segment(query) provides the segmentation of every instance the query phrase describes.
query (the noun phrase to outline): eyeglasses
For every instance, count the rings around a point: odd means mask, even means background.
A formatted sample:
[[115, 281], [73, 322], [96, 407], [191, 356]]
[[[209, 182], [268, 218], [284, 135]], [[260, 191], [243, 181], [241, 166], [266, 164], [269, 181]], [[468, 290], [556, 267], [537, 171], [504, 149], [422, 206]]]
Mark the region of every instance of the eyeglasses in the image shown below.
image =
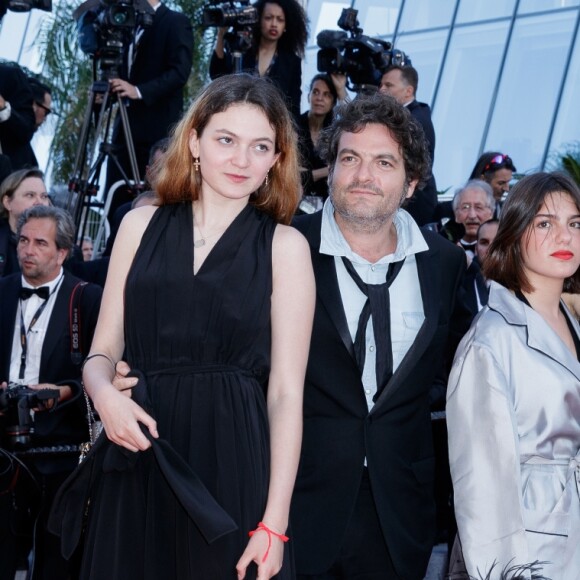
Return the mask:
[[473, 208], [476, 213], [479, 214], [489, 210], [489, 206], [480, 204], [473, 204], [465, 203], [458, 206], [458, 210], [462, 212], [467, 213]]
[[46, 106], [42, 103], [37, 101], [34, 101], [37, 106], [41, 108], [45, 111], [46, 115], [48, 115], [52, 113], [52, 111], [50, 108]]
[[505, 165], [514, 165], [511, 159], [508, 155], [504, 154], [500, 154], [493, 157], [484, 167], [482, 172], [484, 173], [488, 171], [493, 168], [497, 168], [498, 166]]

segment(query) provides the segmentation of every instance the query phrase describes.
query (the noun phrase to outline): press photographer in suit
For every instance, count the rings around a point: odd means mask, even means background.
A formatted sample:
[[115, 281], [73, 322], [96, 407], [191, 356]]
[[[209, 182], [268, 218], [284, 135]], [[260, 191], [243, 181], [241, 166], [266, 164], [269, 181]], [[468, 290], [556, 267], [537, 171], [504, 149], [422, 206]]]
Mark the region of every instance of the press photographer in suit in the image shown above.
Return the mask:
[[[172, 127], [180, 118], [183, 112], [183, 89], [189, 77], [192, 64], [193, 38], [192, 28], [189, 19], [183, 14], [171, 10], [157, 0], [147, 0], [155, 12], [151, 26], [137, 29], [134, 42], [126, 49], [127, 73], [125, 78], [114, 78], [110, 80], [111, 91], [126, 99], [128, 117], [141, 179], [144, 178], [150, 150], [153, 144], [168, 135]], [[130, 163], [120, 119], [117, 117], [113, 138], [121, 165], [129, 178], [131, 178]], [[109, 160], [107, 174], [107, 189], [122, 177], [115, 165]], [[133, 198], [126, 197], [111, 207], [110, 216], [118, 205]]]
[[[25, 558], [31, 548], [31, 538], [14, 534], [20, 515], [32, 506], [33, 498], [24, 493], [21, 484], [32, 479], [41, 495], [40, 509], [34, 532], [34, 549], [32, 553], [32, 580], [64, 580], [68, 578], [67, 565], [60, 555], [59, 540], [47, 532], [44, 525], [53, 496], [60, 485], [78, 463], [78, 455], [71, 448], [88, 440], [86, 408], [81, 385], [81, 363], [89, 349], [97, 319], [102, 291], [98, 286], [84, 283], [63, 270], [62, 266], [73, 246], [75, 229], [71, 218], [64, 210], [49, 206], [34, 206], [23, 213], [19, 219], [17, 233], [17, 251], [22, 271], [0, 279], [0, 386], [3, 390], [4, 405], [0, 419], [1, 472], [12, 476], [2, 479], [3, 487], [0, 491], [0, 578], [13, 578], [18, 559]], [[19, 430], [30, 436], [28, 440], [17, 443], [14, 435], [15, 418], [20, 421], [7, 397], [17, 397], [16, 401], [25, 403], [46, 393], [43, 389], [55, 389], [58, 400], [33, 406], [33, 423], [24, 427], [18, 422]], [[10, 383], [29, 387], [31, 392], [4, 391]]]

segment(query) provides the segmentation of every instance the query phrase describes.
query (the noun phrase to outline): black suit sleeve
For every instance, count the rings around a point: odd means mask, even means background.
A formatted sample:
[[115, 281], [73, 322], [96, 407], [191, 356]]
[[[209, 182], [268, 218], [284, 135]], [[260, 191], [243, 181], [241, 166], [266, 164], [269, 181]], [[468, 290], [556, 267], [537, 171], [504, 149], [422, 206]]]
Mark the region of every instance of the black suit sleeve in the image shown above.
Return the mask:
[[20, 69], [4, 65], [0, 70], [0, 93], [6, 101], [10, 103], [11, 111], [9, 119], [0, 123], [0, 141], [3, 147], [9, 150], [8, 145], [21, 146], [30, 142], [35, 130], [35, 119], [32, 107], [33, 98], [31, 90], [25, 75]]

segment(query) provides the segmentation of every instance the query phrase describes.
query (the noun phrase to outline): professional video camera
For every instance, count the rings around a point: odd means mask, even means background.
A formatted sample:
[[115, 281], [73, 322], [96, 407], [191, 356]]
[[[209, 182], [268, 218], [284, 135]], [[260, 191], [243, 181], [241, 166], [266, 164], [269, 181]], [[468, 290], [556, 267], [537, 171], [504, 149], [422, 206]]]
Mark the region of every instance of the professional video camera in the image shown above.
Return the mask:
[[391, 43], [377, 38], [372, 38], [364, 35], [357, 18], [358, 10], [350, 8], [344, 8], [337, 23], [345, 32], [330, 30], [323, 30], [317, 36], [317, 43], [320, 48], [317, 55], [317, 67], [320, 72], [329, 73], [341, 73], [346, 75], [349, 82], [348, 88], [356, 93], [372, 87], [373, 91], [379, 85], [382, 76], [390, 65], [411, 65], [411, 59], [403, 52], [393, 48]]
[[241, 0], [238, 2], [231, 0], [223, 3], [212, 2], [207, 6], [203, 8], [202, 15], [202, 25], [205, 27], [242, 27], [258, 23], [258, 16], [257, 9], [253, 6], [249, 5], [249, 0]]
[[8, 387], [0, 392], [0, 410], [5, 416], [5, 430], [11, 444], [15, 447], [29, 446], [34, 430], [34, 415], [30, 412], [33, 408], [42, 410], [52, 408], [57, 404], [59, 397], [59, 389], [48, 389], [34, 390], [24, 385], [10, 383]]
[[105, 79], [120, 77], [120, 71], [123, 61], [124, 50], [133, 40], [138, 27], [145, 28], [151, 26], [155, 12], [146, 0], [87, 0], [76, 9], [73, 16], [77, 22], [79, 42], [82, 51], [90, 55], [97, 61]]
[[203, 8], [202, 15], [202, 26], [207, 27], [226, 27], [230, 29], [224, 37], [224, 42], [234, 61], [234, 72], [241, 72], [241, 56], [252, 46], [253, 38], [253, 27], [259, 21], [257, 9], [249, 4], [249, 0], [229, 1], [230, 2], [218, 3], [212, 2]]
[[52, 12], [52, 0], [0, 0], [0, 21], [8, 10], [15, 12], [27, 12], [33, 9], [39, 9], [48, 12]]

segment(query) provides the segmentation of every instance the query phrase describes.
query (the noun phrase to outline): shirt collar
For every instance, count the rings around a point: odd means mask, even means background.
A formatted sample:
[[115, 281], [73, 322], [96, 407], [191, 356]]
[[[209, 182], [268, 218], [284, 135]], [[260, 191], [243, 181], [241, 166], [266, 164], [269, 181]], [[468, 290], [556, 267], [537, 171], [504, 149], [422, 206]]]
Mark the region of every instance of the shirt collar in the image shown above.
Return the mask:
[[[43, 286], [47, 286], [51, 295], [58, 284], [59, 284], [64, 274], [63, 268], [61, 267], [59, 272], [57, 276], [51, 281], [45, 284], [40, 285]], [[35, 289], [40, 286], [34, 286], [28, 283], [25, 279], [23, 275], [21, 277], [21, 283], [22, 287]]]
[[[401, 260], [406, 257], [429, 249], [420, 229], [410, 214], [403, 209], [399, 209], [396, 213], [393, 220], [397, 233], [397, 246], [395, 252], [380, 259], [377, 263], [388, 263]], [[340, 229], [334, 217], [334, 207], [329, 197], [324, 204], [322, 218], [320, 253], [339, 257], [346, 256], [349, 260], [361, 263], [370, 263], [352, 251]]]

